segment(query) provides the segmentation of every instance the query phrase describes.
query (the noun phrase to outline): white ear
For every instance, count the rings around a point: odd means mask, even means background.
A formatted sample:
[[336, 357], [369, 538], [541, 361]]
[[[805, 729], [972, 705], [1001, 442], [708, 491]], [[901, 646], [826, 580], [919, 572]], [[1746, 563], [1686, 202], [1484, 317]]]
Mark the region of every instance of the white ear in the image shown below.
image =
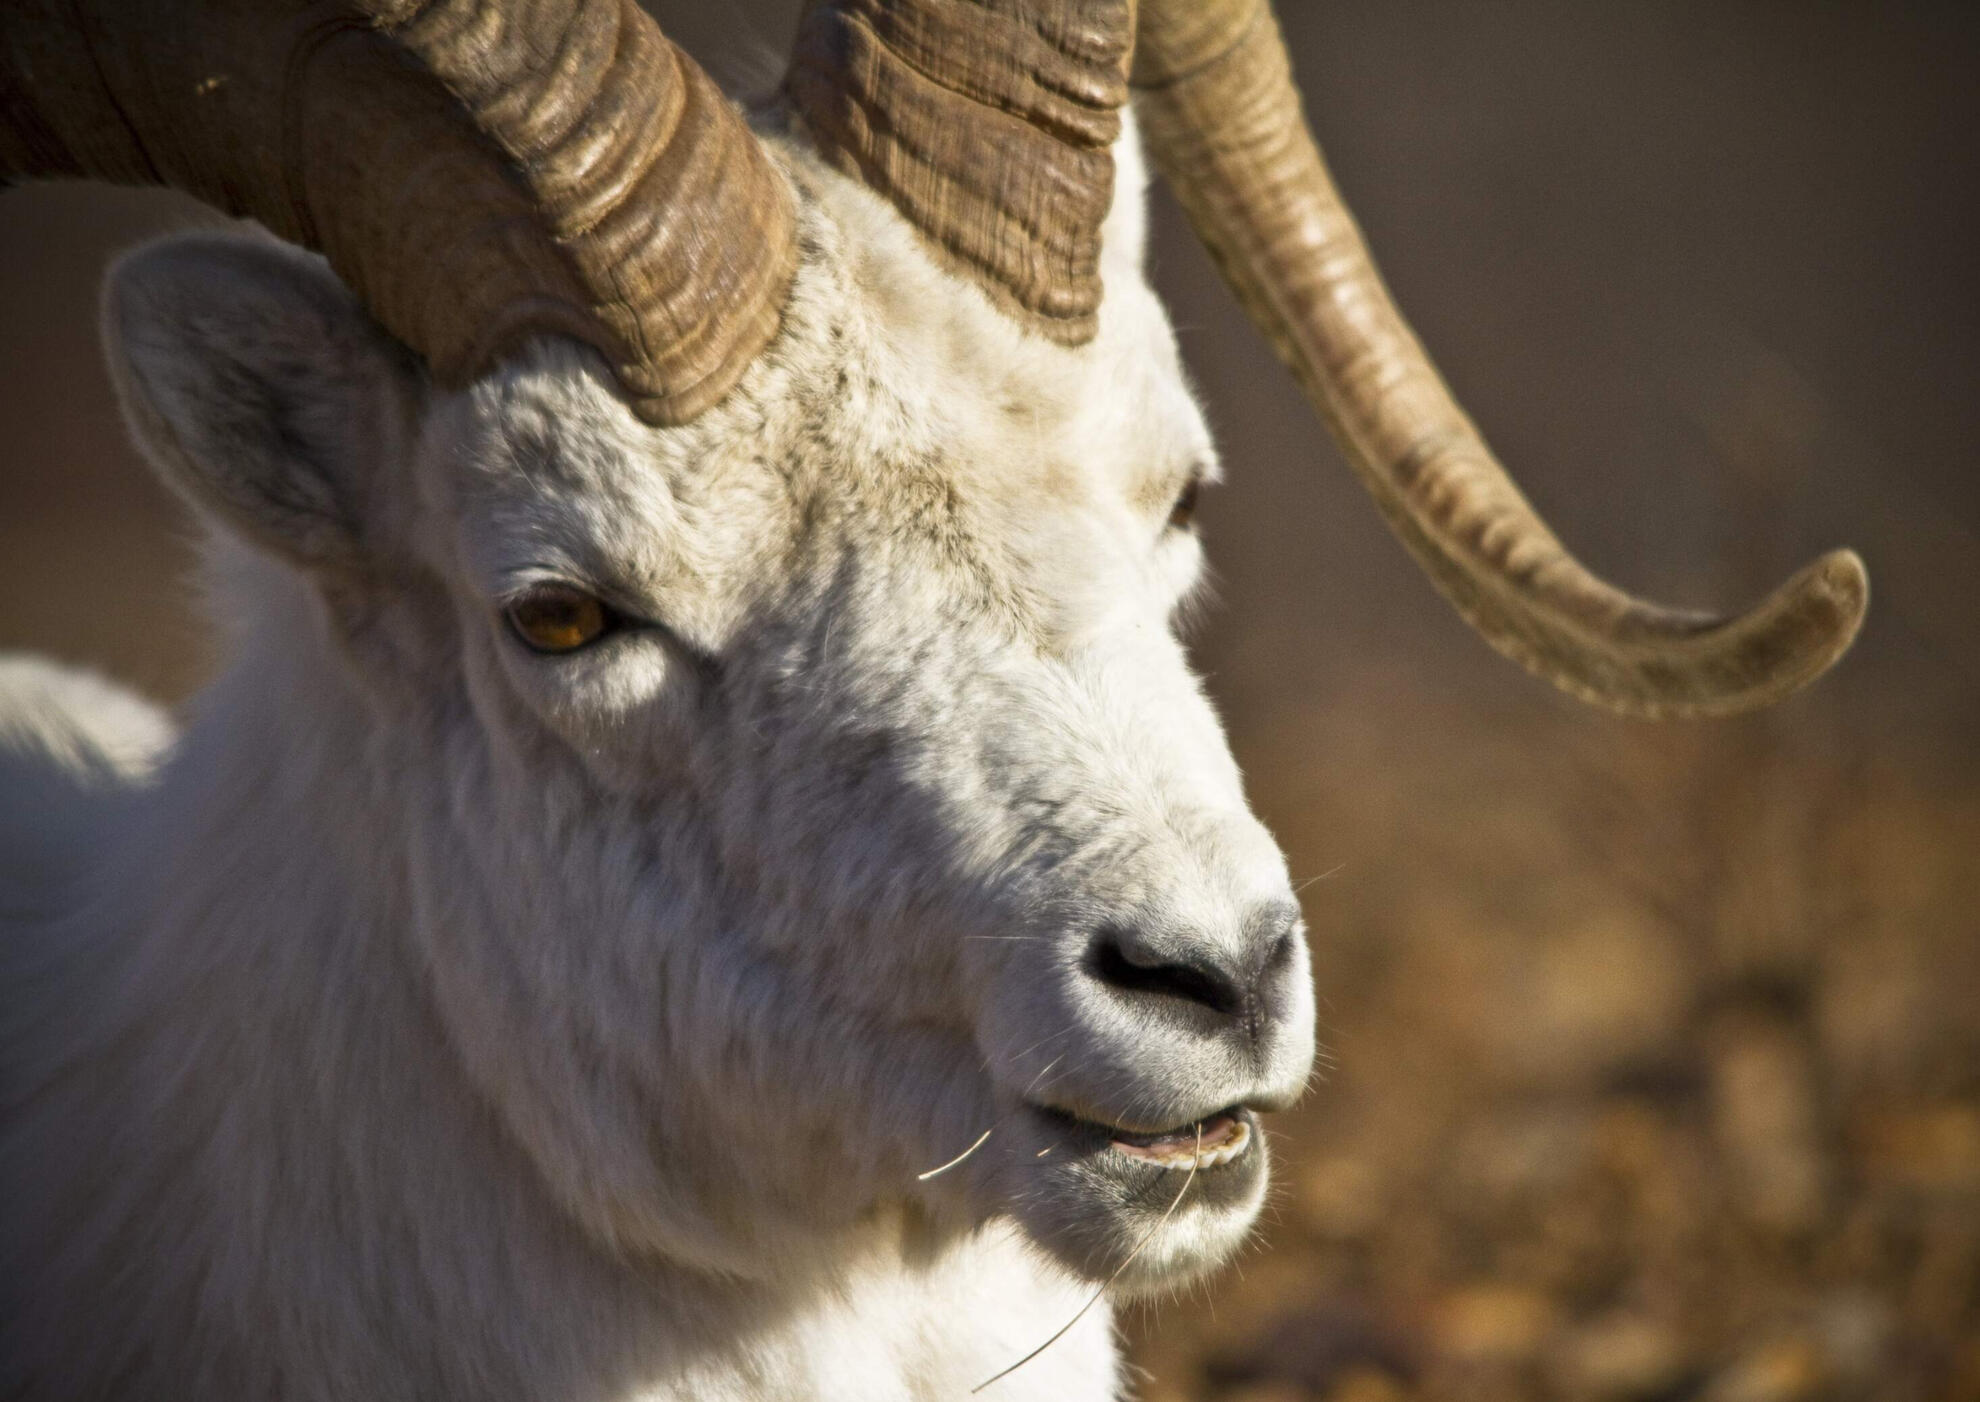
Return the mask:
[[319, 258], [271, 241], [210, 234], [170, 238], [128, 254], [113, 268], [104, 291], [103, 328], [110, 368], [136, 441], [165, 479], [194, 503], [255, 543], [304, 566], [351, 566], [365, 556], [373, 492], [406, 451], [422, 381], [412, 356], [380, 330]]

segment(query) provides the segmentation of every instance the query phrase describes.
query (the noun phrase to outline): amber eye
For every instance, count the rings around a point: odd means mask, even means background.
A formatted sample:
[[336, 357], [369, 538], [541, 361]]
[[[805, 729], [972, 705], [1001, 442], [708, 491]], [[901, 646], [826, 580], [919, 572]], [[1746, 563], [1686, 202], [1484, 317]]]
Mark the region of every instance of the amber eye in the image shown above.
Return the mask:
[[613, 614], [598, 598], [566, 584], [544, 584], [533, 587], [506, 605], [505, 616], [515, 633], [529, 648], [542, 653], [568, 653], [591, 643], [609, 631], [613, 625]]
[[1202, 485], [1202, 477], [1191, 476], [1174, 503], [1167, 523], [1169, 528], [1179, 530], [1189, 529], [1194, 519]]

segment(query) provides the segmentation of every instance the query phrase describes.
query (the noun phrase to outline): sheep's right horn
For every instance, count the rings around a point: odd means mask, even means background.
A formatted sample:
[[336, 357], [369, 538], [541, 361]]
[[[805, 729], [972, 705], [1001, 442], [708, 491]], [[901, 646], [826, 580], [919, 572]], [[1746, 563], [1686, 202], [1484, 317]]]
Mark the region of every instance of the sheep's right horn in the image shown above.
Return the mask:
[[424, 357], [442, 382], [462, 384], [534, 332], [566, 333], [602, 351], [636, 411], [653, 422], [682, 422], [720, 398], [776, 330], [796, 254], [791, 193], [735, 109], [631, 0], [330, 0], [329, 4], [258, 0], [7, 0], [0, 8], [0, 178], [80, 178], [174, 186], [322, 254], [383, 325]]
[[1672, 611], [1635, 599], [1593, 576], [1568, 554], [1530, 507], [1457, 404], [1394, 305], [1331, 181], [1303, 116], [1281, 35], [1266, 0], [1143, 0], [1132, 84], [1150, 149], [1242, 303], [1297, 375], [1390, 524], [1460, 611], [1495, 647], [1572, 694], [1624, 712], [1652, 716], [1735, 712], [1772, 702], [1818, 676], [1846, 650], [1860, 624], [1868, 598], [1865, 571], [1854, 553], [1838, 550], [1813, 563], [1747, 613], [1729, 619]]
[[1099, 268], [1101, 228], [1114, 194], [1113, 143], [1119, 134], [1133, 30], [1132, 0], [808, 0], [784, 88], [825, 158], [890, 200], [940, 254], [1023, 326], [1063, 344], [1082, 344], [1095, 334], [1102, 290]]

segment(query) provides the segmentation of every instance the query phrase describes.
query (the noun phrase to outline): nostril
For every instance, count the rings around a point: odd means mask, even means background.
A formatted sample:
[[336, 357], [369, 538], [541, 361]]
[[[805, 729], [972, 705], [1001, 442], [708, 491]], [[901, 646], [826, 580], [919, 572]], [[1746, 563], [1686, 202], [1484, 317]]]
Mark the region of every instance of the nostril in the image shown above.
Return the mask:
[[1235, 978], [1207, 961], [1181, 961], [1139, 962], [1129, 951], [1119, 930], [1103, 929], [1094, 944], [1090, 965], [1091, 973], [1102, 982], [1123, 992], [1155, 993], [1194, 1002], [1225, 1016], [1236, 1015], [1244, 999]]

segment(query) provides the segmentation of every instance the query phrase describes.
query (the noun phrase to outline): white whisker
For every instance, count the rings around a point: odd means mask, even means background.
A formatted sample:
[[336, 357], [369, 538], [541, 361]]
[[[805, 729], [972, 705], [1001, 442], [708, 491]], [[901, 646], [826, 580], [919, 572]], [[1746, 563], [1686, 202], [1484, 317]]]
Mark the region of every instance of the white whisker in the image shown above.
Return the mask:
[[1011, 1059], [1015, 1061], [1021, 1060], [1025, 1056], [1060, 1038], [1078, 1030], [1078, 1025], [1074, 1024], [1035, 1042], [1018, 1053]]
[[1036, 1074], [1020, 1096], [1020, 1103], [1001, 1116], [966, 1149], [954, 1159], [936, 1168], [917, 1175], [917, 1181], [926, 1181], [958, 1165], [979, 1149], [995, 1131], [1010, 1119], [1012, 1115], [1026, 1107], [1023, 1099], [1066, 1057], [1063, 1053], [1049, 1062]]
[[1296, 896], [1312, 885], [1338, 875], [1345, 870], [1347, 863], [1343, 861], [1324, 872], [1296, 883], [1293, 888], [1293, 894]]
[[960, 1164], [985, 1143], [994, 1131], [995, 1125], [986, 1130], [968, 1148], [948, 1162], [936, 1168], [917, 1175], [917, 1181], [926, 1181]]
[[1129, 1254], [1067, 1323], [1028, 1354], [970, 1390], [973, 1397], [1039, 1356], [1066, 1335], [1105, 1294], [1173, 1215], [1193, 1182], [1201, 1162], [1202, 1127], [1200, 1121], [1196, 1127], [1196, 1148], [1190, 1169], [1171, 1204], [1141, 1238]]
[[1066, 1053], [1061, 1053], [1039, 1071], [1018, 1098], [1023, 1101], [1056, 1066], [1065, 1059]]

